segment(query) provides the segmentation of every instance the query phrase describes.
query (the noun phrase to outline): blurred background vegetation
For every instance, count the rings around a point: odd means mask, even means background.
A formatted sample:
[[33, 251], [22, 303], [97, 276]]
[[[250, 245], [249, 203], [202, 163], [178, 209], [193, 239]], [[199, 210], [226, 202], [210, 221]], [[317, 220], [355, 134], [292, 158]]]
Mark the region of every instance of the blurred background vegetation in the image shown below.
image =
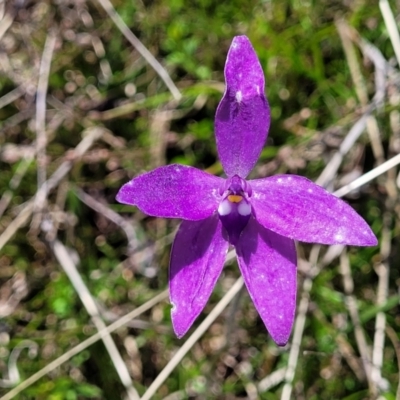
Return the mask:
[[[296, 173], [307, 177], [335, 191], [400, 153], [400, 75], [389, 33], [389, 25], [376, 1], [366, 0], [257, 0], [220, 2], [208, 0], [113, 0], [113, 10], [107, 0], [61, 0], [45, 1], [13, 0], [0, 2], [0, 372], [1, 399], [12, 398], [11, 389], [108, 325], [167, 289], [170, 244], [179, 221], [151, 219], [134, 208], [116, 204], [115, 195], [120, 186], [138, 173], [175, 161], [222, 174], [216, 151], [213, 130], [214, 113], [224, 90], [223, 67], [232, 36], [245, 33], [251, 39], [266, 75], [266, 90], [272, 112], [272, 123], [267, 144], [252, 177], [262, 177], [278, 173]], [[160, 385], [153, 399], [239, 399], [399, 399], [400, 326], [399, 307], [399, 181], [395, 168], [344, 197], [371, 225], [381, 244], [375, 248], [330, 248], [299, 244], [299, 306], [294, 339], [284, 348], [278, 348], [270, 339], [245, 290], [240, 292]], [[133, 399], [144, 393], [187, 339], [178, 340], [172, 333], [169, 302], [165, 292], [159, 301], [108, 337], [108, 351], [101, 339], [56, 366], [14, 396], [19, 399]], [[209, 303], [191, 331], [195, 330], [240, 275], [236, 263], [229, 260]], [[133, 44], [132, 32], [160, 64], [155, 70]], [[159, 75], [161, 64], [172, 81], [172, 93]], [[395, 19], [398, 15], [400, 2], [390, 1]], [[339, 160], [336, 168], [325, 169], [334, 159]]]

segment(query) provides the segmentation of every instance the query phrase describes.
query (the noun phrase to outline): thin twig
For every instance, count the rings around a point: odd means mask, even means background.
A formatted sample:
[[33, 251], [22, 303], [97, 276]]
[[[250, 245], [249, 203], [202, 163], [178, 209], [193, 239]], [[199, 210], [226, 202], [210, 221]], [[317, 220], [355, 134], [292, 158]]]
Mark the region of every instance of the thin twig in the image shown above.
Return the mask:
[[240, 277], [214, 308], [206, 318], [180, 348], [156, 378], [141, 398], [141, 400], [147, 400], [151, 399], [158, 389], [168, 377], [181, 360], [204, 333], [240, 290], [243, 285], [243, 278]]
[[353, 371], [355, 375], [360, 382], [366, 380], [366, 374], [362, 362], [357, 355], [347, 339], [347, 335], [343, 333], [338, 333], [335, 338], [335, 342], [337, 343], [339, 352], [344, 358], [350, 367]]
[[[394, 205], [398, 198], [398, 194], [396, 188], [395, 179], [396, 175], [394, 170], [388, 170], [385, 186], [388, 197], [386, 201], [386, 210], [383, 216], [383, 221], [381, 242], [380, 255], [380, 263], [374, 267], [379, 278], [376, 299], [376, 304], [378, 307], [387, 302], [389, 287], [390, 266], [389, 259], [391, 248], [391, 243], [392, 237], [391, 228], [393, 217]], [[386, 315], [384, 311], [379, 311], [376, 316], [374, 337], [372, 355], [372, 367], [371, 376], [378, 390], [382, 392], [387, 392], [390, 387], [389, 383], [382, 375], [382, 371], [384, 352], [386, 321]], [[394, 127], [393, 134], [389, 142], [389, 151], [392, 155], [396, 153], [395, 140], [398, 128]], [[378, 394], [378, 392], [372, 394]]]
[[168, 73], [164, 68], [149, 51], [132, 32], [119, 15], [114, 8], [112, 4], [109, 0], [97, 0], [103, 8], [116, 25], [121, 32], [125, 37], [147, 61], [162, 79], [172, 94], [176, 101], [180, 100], [182, 96], [179, 90], [174, 83], [170, 77]]
[[289, 358], [285, 374], [285, 384], [282, 391], [281, 400], [290, 400], [292, 392], [293, 382], [300, 352], [301, 341], [303, 336], [307, 312], [310, 299], [310, 292], [313, 284], [313, 280], [320, 270], [322, 266], [321, 264], [317, 264], [318, 255], [319, 255], [320, 246], [314, 245], [310, 255], [308, 275], [304, 280], [301, 293], [301, 299], [298, 307], [297, 316], [294, 324], [293, 333], [293, 337], [289, 354]]
[[338, 257], [345, 247], [341, 245], [336, 245], [330, 246], [322, 259], [317, 265], [317, 262], [321, 245], [314, 245], [311, 250], [306, 277], [303, 282], [301, 294], [301, 298], [297, 313], [296, 319], [294, 325], [292, 342], [289, 354], [289, 358], [284, 378], [285, 382], [281, 395], [281, 400], [290, 400], [292, 392], [294, 378], [300, 352], [301, 341], [303, 336], [306, 318], [306, 314], [308, 310], [310, 299], [310, 294], [314, 280], [324, 266], [332, 262], [334, 258]]
[[16, 126], [24, 121], [29, 119], [34, 116], [34, 109], [33, 107], [29, 107], [11, 116], [2, 122], [0, 130], [0, 133], [3, 134], [5, 133], [7, 129]]
[[[57, 38], [55, 32], [51, 30], [46, 39], [40, 66], [36, 97], [36, 118], [35, 122], [36, 134], [37, 171], [37, 187], [39, 188], [44, 185], [47, 177], [46, 168], [46, 147], [47, 143], [46, 130], [46, 101], [51, 63]], [[34, 208], [36, 212], [37, 217], [33, 219], [33, 224], [31, 225], [38, 227], [40, 223], [42, 210], [43, 210], [46, 204], [46, 191], [40, 191], [40, 195], [36, 196]]]
[[[326, 258], [317, 264], [318, 255], [320, 246], [313, 246], [310, 256], [309, 266], [306, 277], [302, 286], [301, 297], [293, 330], [293, 337], [289, 355], [289, 359], [285, 373], [285, 383], [281, 395], [281, 400], [290, 400], [292, 394], [293, 382], [300, 352], [301, 341], [303, 336], [306, 319], [306, 315], [309, 305], [309, 298], [315, 276], [319, 274], [321, 267], [329, 260]], [[343, 157], [350, 149], [365, 128], [367, 118], [374, 106], [372, 104], [364, 114], [351, 129], [342, 144], [339, 150], [325, 168], [315, 183], [326, 187], [333, 179], [343, 159]], [[334, 250], [335, 255], [340, 254], [344, 247], [342, 246], [331, 246]], [[346, 193], [340, 194], [334, 193], [336, 196], [341, 197]]]
[[[303, 283], [300, 302], [294, 326], [293, 333], [292, 345], [290, 350], [288, 364], [285, 375], [285, 384], [281, 396], [281, 400], [290, 400], [292, 391], [294, 376], [298, 361], [300, 350], [301, 340], [303, 335], [309, 302], [309, 295], [313, 284], [313, 280], [320, 270], [328, 261], [326, 257], [318, 264], [316, 264], [317, 257], [312, 252], [310, 256], [310, 268], [308, 274]], [[361, 132], [365, 127], [365, 122], [368, 115], [368, 110], [352, 129], [356, 132], [350, 132], [342, 144], [341, 149], [338, 153], [337, 159], [329, 167], [324, 169], [317, 182], [328, 184], [336, 174], [341, 162], [343, 158], [343, 153], [347, 152], [355, 141], [356, 136], [361, 134]], [[365, 175], [369, 175], [375, 177], [385, 172], [397, 164], [391, 165], [390, 160], [383, 164], [353, 182], [353, 183], [360, 180], [365, 183], [370, 180], [361, 180]], [[342, 197], [359, 186], [353, 187], [349, 184], [333, 193], [338, 197]], [[339, 255], [345, 246], [332, 246], [335, 255]], [[376, 170], [381, 172], [375, 176], [372, 172]], [[315, 252], [318, 253], [318, 247], [314, 246]], [[398, 157], [397, 163], [400, 163], [400, 157]]]
[[[356, 93], [361, 106], [366, 107], [369, 101], [367, 90], [356, 55], [354, 47], [351, 40], [347, 23], [343, 20], [338, 20], [336, 24], [350, 70]], [[370, 139], [372, 149], [377, 163], [380, 164], [384, 162], [384, 151], [380, 135], [378, 124], [375, 117], [373, 115], [369, 115], [366, 122], [366, 126]], [[380, 77], [379, 72], [382, 72], [380, 68], [376, 73], [376, 76]], [[385, 78], [385, 70], [383, 70], [383, 79]], [[385, 89], [385, 85], [383, 82], [383, 86]]]
[[333, 193], [336, 197], [342, 197], [346, 195], [352, 191], [362, 186], [391, 169], [400, 164], [400, 153], [398, 155], [390, 159], [372, 170], [368, 172], [356, 179], [352, 182], [344, 186]]
[[[377, 158], [377, 162], [380, 163], [384, 161], [382, 147], [376, 122], [371, 121], [371, 114], [376, 108], [381, 106], [383, 102], [385, 94], [385, 85], [386, 75], [390, 69], [388, 64], [378, 49], [377, 49], [359, 36], [359, 34], [342, 20], [337, 23], [338, 30], [341, 35], [343, 43], [348, 59], [354, 82], [357, 83], [356, 87], [358, 95], [362, 104], [365, 108], [365, 112], [359, 120], [353, 126], [342, 143], [338, 152], [332, 158], [326, 166], [316, 182], [318, 184], [322, 186], [327, 187], [339, 168], [345, 154], [347, 154], [366, 127], [369, 128], [372, 143], [374, 147], [374, 153]], [[359, 71], [354, 69], [356, 64], [355, 57], [352, 50], [349, 49], [349, 43], [346, 37], [349, 37], [359, 45], [364, 54], [368, 56], [374, 64], [375, 68], [375, 92], [372, 101], [368, 106], [366, 103], [367, 95], [359, 82]]]
[[346, 305], [348, 309], [350, 317], [354, 327], [355, 338], [364, 370], [365, 376], [367, 378], [370, 389], [373, 393], [375, 390], [375, 384], [371, 377], [371, 350], [367, 343], [364, 332], [362, 328], [358, 311], [356, 299], [353, 294], [354, 286], [354, 282], [352, 277], [349, 258], [345, 249], [340, 258], [340, 270], [343, 280], [344, 291], [346, 298]]
[[22, 351], [26, 348], [28, 349], [28, 353], [31, 358], [36, 357], [38, 352], [38, 347], [39, 347], [37, 343], [31, 340], [23, 340], [16, 346], [14, 348], [11, 352], [8, 362], [8, 378], [0, 379], [0, 386], [2, 387], [9, 388], [14, 386], [20, 382], [20, 375], [17, 364], [19, 358]]
[[[65, 246], [56, 239], [54, 242], [50, 244], [55, 256], [65, 272], [91, 318], [98, 331], [103, 330], [106, 326], [100, 315], [97, 305], [79, 273], [73, 260]], [[139, 395], [134, 387], [128, 370], [117, 347], [110, 334], [104, 334], [102, 338], [105, 347], [112, 361], [122, 383], [126, 389], [129, 399], [134, 400], [139, 399]]]
[[398, 383], [396, 393], [396, 400], [400, 400], [400, 341], [398, 337], [398, 333], [390, 326], [386, 324], [386, 331], [387, 335], [392, 342], [396, 355], [398, 367]]
[[53, 174], [38, 190], [35, 196], [25, 203], [25, 205], [14, 220], [10, 223], [0, 236], [0, 251], [4, 246], [18, 230], [20, 228], [26, 223], [32, 214], [36, 196], [44, 196], [39, 192], [43, 191], [46, 197], [49, 192], [55, 188], [64, 177], [68, 174], [75, 162], [77, 160], [92, 146], [94, 142], [100, 138], [103, 132], [104, 128], [99, 127], [87, 128], [83, 133], [83, 138], [82, 140], [71, 153], [71, 156], [59, 166], [59, 167]]
[[158, 303], [167, 299], [169, 291], [165, 290], [141, 306], [122, 317], [117, 321], [105, 328], [101, 330], [89, 338], [80, 343], [76, 346], [69, 350], [57, 359], [53, 361], [21, 383], [16, 387], [2, 397], [1, 396], [0, 400], [10, 400], [24, 390], [55, 369], [99, 340], [105, 335], [108, 335], [126, 324], [133, 319], [137, 317], [153, 307]]
[[74, 190], [79, 199], [83, 202], [88, 206], [96, 211], [120, 227], [124, 232], [127, 238], [128, 244], [128, 254], [131, 254], [138, 249], [138, 241], [135, 230], [132, 226], [132, 224], [126, 220], [117, 213], [88, 194], [78, 187], [74, 187]]
[[[35, 157], [37, 148], [34, 142], [31, 147], [33, 151], [26, 154], [24, 156], [21, 160], [13, 176], [9, 182], [9, 189], [4, 192], [0, 200], [0, 218], [7, 208], [13, 196], [14, 192], [19, 186], [28, 169]], [[55, 131], [61, 124], [65, 118], [65, 114], [57, 114], [49, 123], [47, 126], [46, 135], [47, 137]], [[18, 145], [15, 151], [18, 152]]]
[[9, 190], [6, 190], [1, 197], [0, 202], [0, 218], [7, 208], [11, 200], [13, 195], [13, 191], [15, 191], [19, 186], [21, 182], [33, 160], [33, 155], [28, 157], [24, 157], [19, 163], [13, 176], [9, 182]]
[[14, 15], [10, 13], [6, 13], [0, 21], [0, 40], [1, 40], [6, 32], [10, 27], [12, 24], [14, 20]]
[[25, 89], [23, 85], [20, 85], [6, 94], [0, 98], [0, 109], [13, 102], [19, 98], [25, 93]]
[[321, 186], [326, 187], [330, 184], [334, 176], [336, 175], [345, 155], [346, 155], [363, 132], [366, 126], [368, 118], [374, 107], [369, 107], [359, 120], [355, 123], [348, 133], [346, 137], [343, 141], [338, 151], [334, 155], [328, 163], [316, 181], [316, 185], [317, 184]]
[[364, 56], [374, 63], [375, 73], [375, 93], [372, 101], [380, 108], [383, 106], [386, 92], [386, 80], [387, 76], [391, 80], [397, 79], [398, 73], [388, 62], [384, 57], [378, 48], [364, 38], [360, 36], [356, 30], [347, 25], [347, 33], [352, 40], [358, 45]]
[[272, 388], [272, 387], [276, 386], [282, 382], [285, 378], [286, 370], [285, 366], [273, 372], [269, 375], [262, 379], [258, 384], [257, 388], [260, 393], [265, 392]]
[[46, 179], [46, 173], [45, 164], [47, 139], [46, 134], [46, 100], [48, 87], [48, 83], [53, 53], [57, 38], [54, 31], [50, 31], [46, 39], [40, 66], [36, 97], [36, 118], [35, 122], [36, 134], [36, 146], [38, 169], [37, 175], [38, 183], [38, 187], [41, 187], [44, 183]]
[[388, 0], [380, 0], [379, 5], [383, 18], [387, 28], [392, 45], [394, 51], [396, 56], [398, 66], [400, 66], [400, 38], [398, 29], [396, 21], [389, 4]]
[[[376, 272], [379, 278], [376, 300], [376, 304], [378, 307], [386, 303], [387, 299], [389, 283], [389, 265], [388, 260], [391, 249], [391, 227], [392, 213], [389, 211], [384, 214], [381, 242], [381, 263], [375, 267]], [[389, 390], [389, 383], [382, 376], [383, 355], [384, 349], [385, 336], [386, 316], [385, 312], [382, 311], [377, 313], [375, 323], [375, 329], [372, 356], [372, 366], [371, 377], [379, 390], [384, 391]]]

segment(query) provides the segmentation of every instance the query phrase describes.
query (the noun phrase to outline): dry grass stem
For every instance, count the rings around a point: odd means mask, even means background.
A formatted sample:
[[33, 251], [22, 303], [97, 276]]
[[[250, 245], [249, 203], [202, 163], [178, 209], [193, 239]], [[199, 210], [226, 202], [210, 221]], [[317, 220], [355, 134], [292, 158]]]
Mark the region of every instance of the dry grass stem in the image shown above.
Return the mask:
[[111, 209], [82, 190], [80, 188], [74, 187], [74, 190], [79, 199], [88, 206], [114, 223], [121, 228], [124, 232], [127, 238], [128, 244], [128, 254], [134, 253], [138, 248], [138, 241], [135, 230], [132, 225], [131, 221], [129, 222]]
[[243, 279], [240, 277], [213, 309], [200, 325], [179, 349], [142, 396], [140, 400], [150, 400], [152, 397], [187, 353], [205, 332], [232, 300], [239, 292], [243, 286]]
[[398, 29], [396, 20], [390, 7], [388, 0], [380, 0], [379, 5], [383, 18], [387, 28], [388, 32], [397, 61], [398, 66], [400, 66], [400, 37]]
[[180, 100], [182, 96], [179, 90], [174, 83], [170, 77], [168, 73], [160, 63], [156, 59], [150, 52], [140, 41], [133, 33], [125, 23], [116, 11], [112, 4], [109, 0], [97, 0], [110, 17], [121, 32], [137, 51], [141, 54], [157, 73], [161, 78], [164, 82], [172, 94], [175, 100]]
[[0, 400], [10, 400], [43, 377], [93, 344], [102, 339], [102, 337], [108, 335], [118, 329], [127, 324], [128, 322], [146, 312], [160, 302], [165, 300], [168, 296], [168, 291], [163, 291], [163, 292], [154, 297], [150, 300], [131, 312], [122, 317], [117, 321], [88, 338], [69, 350], [60, 357], [53, 361], [21, 383], [16, 387], [0, 398]]
[[320, 248], [320, 246], [313, 246], [308, 263], [308, 272], [301, 287], [300, 303], [297, 309], [297, 314], [293, 329], [293, 336], [291, 344], [287, 366], [284, 379], [285, 383], [281, 395], [281, 400], [290, 400], [292, 395], [293, 384], [295, 373], [299, 358], [301, 343], [303, 337], [306, 318], [310, 300], [310, 292], [313, 284], [313, 280], [318, 274], [322, 266], [321, 264], [317, 264]]
[[339, 333], [335, 338], [336, 343], [338, 344], [338, 348], [340, 353], [344, 358], [349, 366], [352, 370], [359, 381], [366, 381], [366, 376], [363, 365], [362, 361], [358, 356], [351, 345], [348, 340], [347, 335], [343, 334], [344, 333]]
[[25, 88], [21, 85], [14, 89], [9, 92], [0, 98], [0, 109], [1, 109], [7, 105], [12, 103], [21, 97], [25, 92]]
[[398, 155], [390, 159], [384, 163], [364, 174], [350, 183], [344, 186], [333, 193], [335, 195], [338, 197], [342, 197], [348, 194], [352, 191], [362, 186], [400, 164], [400, 153]]
[[[366, 85], [363, 78], [354, 47], [351, 40], [347, 24], [343, 20], [339, 20], [336, 24], [342, 43], [353, 81], [358, 99], [362, 107], [367, 107], [369, 100]], [[378, 164], [384, 163], [384, 151], [380, 135], [378, 124], [374, 116], [373, 115], [369, 115], [366, 122], [366, 126], [370, 139], [374, 156]], [[377, 70], [377, 74], [381, 70]]]
[[400, 400], [400, 340], [398, 336], [398, 334], [391, 326], [387, 325], [386, 326], [386, 333], [389, 338], [391, 341], [395, 350], [397, 360], [398, 372], [398, 380], [396, 394], [396, 400]]
[[7, 227], [0, 236], [0, 251], [4, 246], [12, 237], [16, 232], [19, 229], [28, 221], [33, 211], [36, 195], [42, 198], [47, 196], [48, 193], [56, 187], [59, 183], [68, 173], [74, 164], [93, 144], [96, 141], [100, 138], [103, 132], [103, 128], [96, 127], [92, 128], [89, 128], [83, 132], [83, 139], [72, 152], [68, 160], [63, 162], [54, 173], [38, 190], [35, 197], [28, 201], [15, 219]]
[[[46, 102], [49, 76], [50, 74], [51, 63], [57, 38], [54, 31], [50, 31], [46, 39], [42, 57], [40, 65], [38, 82], [36, 96], [36, 117], [35, 121], [36, 137], [36, 149], [37, 171], [37, 187], [40, 188], [45, 184], [47, 176], [46, 167], [46, 146], [47, 142], [46, 131]], [[42, 218], [42, 213], [46, 205], [46, 191], [42, 190], [37, 195], [35, 199], [34, 210], [34, 217], [32, 223], [33, 230], [38, 227]]]
[[356, 299], [353, 294], [354, 286], [350, 265], [349, 258], [345, 249], [340, 257], [340, 272], [342, 276], [345, 296], [346, 296], [346, 303], [353, 326], [358, 350], [360, 354], [365, 376], [367, 378], [370, 389], [372, 392], [376, 392], [375, 383], [372, 379], [371, 372], [372, 363], [371, 360], [371, 349], [367, 342], [360, 320]]
[[7, 13], [3, 15], [0, 21], [0, 40], [2, 39], [4, 35], [11, 26], [14, 20], [14, 16], [10, 13]]
[[361, 135], [365, 129], [370, 112], [372, 112], [372, 108], [369, 108], [362, 116], [353, 126], [348, 133], [340, 146], [339, 151], [337, 151], [328, 163], [316, 181], [317, 184], [324, 187], [328, 187], [331, 183], [336, 175], [345, 155], [347, 154]]
[[[99, 332], [104, 330], [106, 326], [100, 316], [96, 303], [78, 271], [76, 266], [66, 247], [62, 243], [57, 240], [50, 244], [55, 255], [55, 256], [65, 272], [91, 318], [93, 323]], [[129, 399], [134, 400], [138, 399], [139, 395], [134, 387], [127, 368], [122, 358], [114, 341], [109, 333], [105, 333], [102, 337], [102, 340], [120, 379], [126, 390]]]
[[9, 190], [6, 190], [1, 197], [0, 202], [0, 217], [3, 215], [13, 197], [13, 193], [19, 186], [21, 182], [33, 160], [33, 156], [31, 157], [27, 157], [21, 160], [12, 178], [9, 183]]
[[14, 386], [18, 384], [21, 380], [20, 375], [17, 364], [19, 356], [24, 349], [28, 349], [28, 353], [31, 358], [36, 357], [38, 352], [38, 347], [39, 347], [37, 343], [31, 340], [23, 340], [15, 346], [11, 353], [9, 357], [8, 364], [8, 373], [7, 371], [8, 378], [0, 379], [0, 386], [5, 388], [9, 388]]
[[259, 392], [262, 393], [267, 391], [273, 387], [278, 385], [282, 382], [284, 381], [286, 373], [286, 367], [276, 370], [269, 375], [264, 378], [258, 383], [258, 387], [257, 387]]
[[[391, 236], [392, 214], [388, 212], [384, 214], [381, 242], [381, 262], [375, 268], [377, 274], [379, 278], [376, 299], [376, 305], [381, 306], [387, 302], [389, 283], [390, 266], [388, 260], [391, 250]], [[383, 356], [385, 339], [386, 315], [384, 312], [378, 312], [375, 321], [375, 330], [372, 354], [372, 368], [371, 377], [379, 390], [385, 392], [389, 390], [389, 384], [387, 380], [382, 377]]]
[[41, 187], [44, 183], [46, 179], [46, 146], [47, 142], [46, 131], [46, 102], [51, 63], [56, 42], [57, 37], [54, 31], [50, 31], [46, 40], [39, 71], [39, 76], [36, 95], [36, 117], [35, 121], [36, 135], [36, 148], [38, 168], [38, 187]]
[[[292, 394], [293, 382], [300, 352], [301, 341], [303, 336], [307, 312], [309, 304], [309, 294], [311, 290], [314, 278], [319, 272], [322, 267], [322, 263], [317, 263], [317, 255], [320, 247], [314, 247], [315, 251], [310, 254], [309, 270], [302, 286], [300, 298], [301, 298], [297, 312], [297, 316], [294, 324], [292, 344], [289, 355], [288, 365], [285, 374], [285, 384], [282, 391], [281, 400], [290, 400]], [[344, 156], [352, 147], [365, 128], [367, 119], [373, 107], [373, 104], [364, 115], [357, 122], [350, 131], [341, 145], [339, 150], [327, 165], [315, 183], [324, 186], [330, 185], [336, 175]], [[344, 196], [348, 192], [339, 190], [332, 194], [340, 197]], [[344, 246], [333, 246], [337, 249], [342, 250]]]

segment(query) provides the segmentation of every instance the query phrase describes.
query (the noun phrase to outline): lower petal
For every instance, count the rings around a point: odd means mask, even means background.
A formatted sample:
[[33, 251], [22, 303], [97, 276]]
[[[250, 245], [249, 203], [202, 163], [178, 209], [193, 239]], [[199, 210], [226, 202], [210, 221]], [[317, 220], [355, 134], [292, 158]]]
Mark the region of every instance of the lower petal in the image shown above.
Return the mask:
[[264, 228], [252, 217], [243, 232], [236, 247], [239, 266], [251, 298], [266, 327], [274, 341], [281, 346], [287, 344], [292, 328], [294, 319], [296, 303], [296, 251], [294, 241]]
[[170, 299], [173, 306], [171, 313], [174, 330], [179, 339], [186, 333], [205, 306], [212, 292], [216, 282], [222, 270], [229, 244], [225, 238], [221, 222], [219, 220], [218, 215], [214, 215], [202, 221], [183, 221], [174, 240], [171, 254], [170, 273]]

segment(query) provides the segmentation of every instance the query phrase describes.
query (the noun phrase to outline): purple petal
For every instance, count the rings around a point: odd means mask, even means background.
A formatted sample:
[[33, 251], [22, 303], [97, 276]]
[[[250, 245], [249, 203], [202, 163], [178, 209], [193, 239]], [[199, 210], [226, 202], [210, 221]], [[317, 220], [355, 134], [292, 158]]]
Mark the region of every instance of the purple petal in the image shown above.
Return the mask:
[[265, 143], [270, 123], [270, 109], [264, 94], [264, 75], [256, 54], [247, 36], [236, 36], [233, 41], [229, 50], [225, 67], [226, 91], [216, 111], [215, 130], [218, 153], [225, 172], [228, 177], [235, 175], [245, 178], [253, 168]]
[[192, 167], [175, 164], [158, 168], [152, 171], [139, 176], [122, 186], [116, 197], [117, 201], [125, 204], [136, 205], [140, 210], [149, 215], [153, 216], [171, 218], [180, 218], [190, 220], [200, 220], [208, 217], [217, 209], [219, 202], [219, 188], [223, 187], [224, 179], [211, 175]]
[[205, 306], [211, 294], [223, 267], [229, 244], [223, 236], [222, 225], [216, 214], [202, 221], [183, 221], [175, 238], [172, 249], [170, 267], [170, 299], [173, 306], [171, 313], [174, 330], [179, 339], [186, 333]]
[[280, 234], [300, 241], [327, 244], [342, 244], [362, 246], [372, 246], [377, 245], [377, 239], [367, 223], [346, 203], [304, 177], [293, 175], [278, 175], [268, 178], [250, 181], [253, 192], [251, 201], [256, 218], [263, 226]]
[[243, 276], [251, 298], [266, 327], [274, 341], [281, 346], [286, 345], [291, 332], [294, 319], [296, 303], [296, 251], [294, 241], [264, 228], [252, 217], [239, 240], [236, 249], [240, 269]]

